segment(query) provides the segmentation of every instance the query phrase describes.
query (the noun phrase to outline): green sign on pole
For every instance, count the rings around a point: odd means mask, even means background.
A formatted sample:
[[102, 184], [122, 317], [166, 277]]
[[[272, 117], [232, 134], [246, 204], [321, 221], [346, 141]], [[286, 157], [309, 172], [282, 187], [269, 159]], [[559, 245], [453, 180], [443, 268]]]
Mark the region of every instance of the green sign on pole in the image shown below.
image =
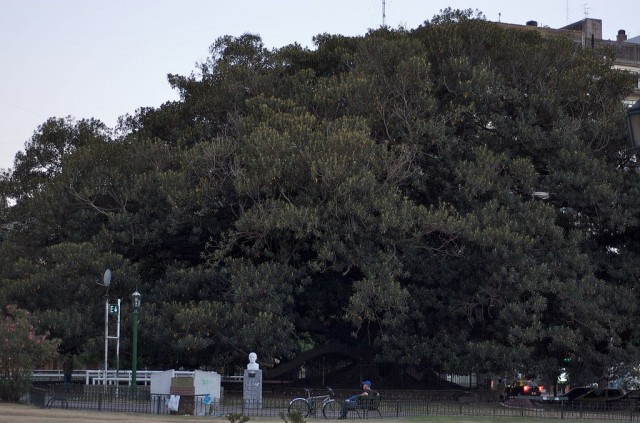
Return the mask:
[[109, 307], [109, 313], [112, 314], [117, 314], [118, 312], [118, 305], [116, 304], [110, 304]]

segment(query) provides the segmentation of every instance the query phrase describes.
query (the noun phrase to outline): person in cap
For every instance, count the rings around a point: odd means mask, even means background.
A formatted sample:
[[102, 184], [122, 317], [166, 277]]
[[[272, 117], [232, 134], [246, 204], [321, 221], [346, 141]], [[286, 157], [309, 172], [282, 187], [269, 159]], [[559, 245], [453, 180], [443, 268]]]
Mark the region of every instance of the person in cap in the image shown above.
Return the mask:
[[362, 386], [362, 391], [358, 394], [352, 396], [345, 400], [343, 405], [341, 414], [339, 419], [345, 419], [349, 410], [352, 410], [356, 408], [359, 397], [375, 397], [380, 394], [372, 389], [372, 384], [370, 380], [366, 380], [361, 382]]

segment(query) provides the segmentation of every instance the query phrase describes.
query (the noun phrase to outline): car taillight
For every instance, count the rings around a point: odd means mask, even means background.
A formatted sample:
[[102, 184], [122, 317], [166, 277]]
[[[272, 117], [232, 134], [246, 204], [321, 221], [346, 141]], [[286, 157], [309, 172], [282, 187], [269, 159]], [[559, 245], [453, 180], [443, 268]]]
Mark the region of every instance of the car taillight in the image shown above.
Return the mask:
[[526, 385], [523, 388], [523, 392], [526, 393], [530, 391], [530, 386]]
[[544, 387], [543, 385], [539, 385], [539, 387], [538, 387], [540, 392], [544, 392]]

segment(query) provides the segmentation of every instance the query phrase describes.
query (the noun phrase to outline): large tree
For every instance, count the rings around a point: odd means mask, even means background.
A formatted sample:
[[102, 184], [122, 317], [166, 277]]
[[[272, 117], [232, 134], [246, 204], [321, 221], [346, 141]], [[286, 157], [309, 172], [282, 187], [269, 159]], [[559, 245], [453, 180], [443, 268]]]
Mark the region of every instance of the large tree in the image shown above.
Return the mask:
[[[123, 118], [118, 138], [109, 138], [100, 123], [49, 120], [16, 159], [16, 170], [1, 179], [2, 194], [16, 203], [0, 209], [2, 262], [0, 296], [34, 310], [66, 349], [98, 355], [99, 322], [79, 318], [85, 313], [70, 294], [84, 290], [81, 280], [100, 274], [105, 266], [119, 266], [121, 277], [113, 295], [125, 296], [136, 285], [145, 298], [141, 321], [141, 359], [146, 366], [231, 366], [245, 361], [247, 351], [255, 349], [266, 362], [273, 356], [285, 360], [316, 347], [340, 344], [342, 354], [410, 364], [445, 372], [530, 372], [552, 378], [568, 357], [574, 381], [598, 379], [611, 369], [638, 362], [637, 288], [638, 176], [626, 144], [622, 99], [632, 87], [630, 75], [612, 69], [612, 53], [587, 49], [563, 39], [547, 39], [532, 31], [506, 30], [471, 13], [449, 10], [415, 30], [381, 28], [358, 38], [326, 34], [316, 36], [314, 50], [295, 45], [266, 50], [259, 36], [223, 37], [211, 45], [210, 56], [191, 76], [168, 76], [182, 99]], [[65, 311], [76, 322], [73, 330], [60, 325]], [[53, 290], [62, 293], [56, 303], [43, 294]]]

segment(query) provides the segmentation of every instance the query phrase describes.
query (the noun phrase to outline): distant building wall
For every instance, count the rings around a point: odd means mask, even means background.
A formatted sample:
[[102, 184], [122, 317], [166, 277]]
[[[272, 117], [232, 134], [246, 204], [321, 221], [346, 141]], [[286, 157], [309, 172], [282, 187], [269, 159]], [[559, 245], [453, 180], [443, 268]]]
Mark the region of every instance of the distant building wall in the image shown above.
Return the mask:
[[625, 30], [619, 30], [615, 40], [602, 40], [602, 19], [586, 18], [558, 29], [546, 27], [540, 27], [536, 21], [528, 21], [525, 25], [499, 22], [493, 22], [504, 29], [509, 29], [529, 31], [537, 31], [542, 37], [566, 38], [580, 44], [584, 47], [605, 47], [612, 50], [616, 58], [614, 68], [631, 72], [638, 75], [638, 80], [635, 91], [625, 99], [625, 104], [631, 105], [640, 99], [640, 36], [628, 39]]
[[588, 45], [591, 39], [598, 40], [602, 40], [602, 20], [598, 19], [586, 18], [582, 20], [574, 23], [573, 23], [560, 29], [567, 30], [579, 31], [582, 35], [583, 45]]

